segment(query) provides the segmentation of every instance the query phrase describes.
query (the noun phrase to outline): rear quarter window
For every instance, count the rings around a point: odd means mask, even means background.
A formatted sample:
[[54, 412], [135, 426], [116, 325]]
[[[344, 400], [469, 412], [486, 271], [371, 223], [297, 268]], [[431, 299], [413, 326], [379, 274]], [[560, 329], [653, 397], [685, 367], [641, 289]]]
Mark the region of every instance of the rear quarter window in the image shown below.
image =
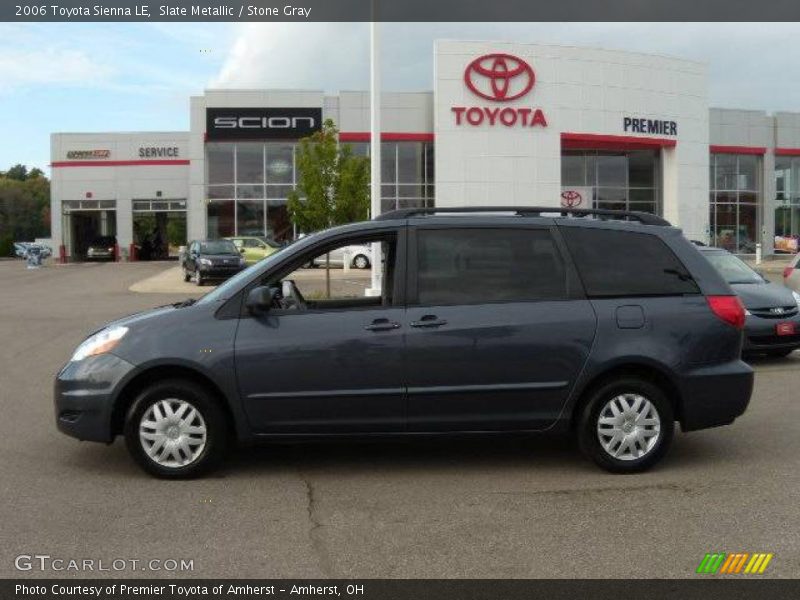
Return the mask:
[[562, 227], [561, 231], [572, 255], [588, 296], [598, 297], [653, 296], [671, 296], [701, 293], [699, 289], [687, 270], [665, 242], [652, 234], [614, 230], [574, 227]]

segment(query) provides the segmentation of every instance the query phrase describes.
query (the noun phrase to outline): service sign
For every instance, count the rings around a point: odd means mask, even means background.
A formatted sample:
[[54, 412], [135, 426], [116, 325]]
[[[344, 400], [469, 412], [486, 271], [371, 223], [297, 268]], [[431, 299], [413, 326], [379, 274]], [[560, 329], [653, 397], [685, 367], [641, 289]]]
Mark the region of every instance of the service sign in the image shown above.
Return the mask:
[[165, 159], [180, 158], [180, 149], [176, 146], [142, 146], [138, 148], [137, 157], [143, 159]]
[[320, 130], [322, 123], [322, 108], [207, 108], [206, 113], [206, 131], [208, 140], [242, 140], [297, 139], [308, 136]]

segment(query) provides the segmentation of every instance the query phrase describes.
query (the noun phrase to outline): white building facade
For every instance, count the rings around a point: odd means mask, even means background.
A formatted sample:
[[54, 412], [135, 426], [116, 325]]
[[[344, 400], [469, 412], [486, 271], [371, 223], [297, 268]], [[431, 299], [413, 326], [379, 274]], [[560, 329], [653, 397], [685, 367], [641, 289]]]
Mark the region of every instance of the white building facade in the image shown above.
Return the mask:
[[[748, 255], [761, 242], [764, 251], [796, 251], [800, 228], [800, 114], [708, 108], [706, 65], [668, 57], [608, 50], [502, 42], [437, 41], [433, 50], [434, 91], [382, 94], [382, 208], [533, 205], [640, 210], [658, 213], [685, 230], [686, 236]], [[320, 128], [324, 119], [332, 118], [340, 132], [340, 142], [350, 144], [356, 153], [369, 155], [369, 92], [341, 92], [334, 97], [317, 90], [210, 90], [190, 100], [190, 132], [140, 133], [52, 134], [52, 240], [63, 260], [80, 260], [92, 235], [116, 236], [120, 259], [163, 258], [189, 239], [253, 235], [289, 240], [297, 234], [286, 210], [287, 195], [298, 183], [296, 156], [299, 140]]]

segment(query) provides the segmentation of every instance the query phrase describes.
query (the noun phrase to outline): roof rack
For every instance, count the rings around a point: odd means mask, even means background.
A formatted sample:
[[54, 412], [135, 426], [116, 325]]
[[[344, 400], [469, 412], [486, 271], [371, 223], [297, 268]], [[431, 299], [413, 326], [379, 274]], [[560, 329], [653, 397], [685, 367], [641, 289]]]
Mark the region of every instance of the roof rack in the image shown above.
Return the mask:
[[538, 217], [544, 214], [555, 214], [565, 217], [581, 217], [594, 216], [611, 220], [618, 220], [637, 221], [644, 225], [671, 226], [668, 221], [654, 214], [645, 212], [602, 209], [597, 209], [531, 206], [532, 207], [494, 207], [483, 206], [479, 207], [413, 208], [400, 209], [380, 214], [373, 220], [395, 220], [421, 216], [442, 214], [485, 213], [509, 213], [523, 217]]

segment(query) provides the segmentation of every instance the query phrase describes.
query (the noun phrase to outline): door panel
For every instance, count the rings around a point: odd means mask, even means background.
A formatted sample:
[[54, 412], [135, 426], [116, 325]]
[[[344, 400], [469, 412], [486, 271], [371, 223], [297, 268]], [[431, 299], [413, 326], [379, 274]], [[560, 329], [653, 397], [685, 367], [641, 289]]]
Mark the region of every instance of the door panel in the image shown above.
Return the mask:
[[578, 375], [586, 362], [595, 332], [595, 315], [588, 300], [571, 300], [458, 306], [443, 306], [408, 309], [408, 323], [431, 321], [444, 322], [432, 327], [409, 327], [406, 338], [408, 373], [408, 430], [413, 431], [544, 429], [556, 420]]
[[322, 433], [399, 431], [403, 429], [402, 332], [400, 325], [405, 317], [403, 308], [378, 308], [372, 309], [274, 315], [241, 319], [236, 338], [236, 366], [240, 392], [249, 420], [258, 433]]
[[522, 225], [511, 219], [506, 227], [421, 225], [409, 239], [409, 300], [407, 337], [408, 427], [409, 431], [503, 430], [541, 430], [554, 423], [588, 357], [596, 327], [595, 313], [577, 285], [573, 268], [554, 230], [529, 218]]

